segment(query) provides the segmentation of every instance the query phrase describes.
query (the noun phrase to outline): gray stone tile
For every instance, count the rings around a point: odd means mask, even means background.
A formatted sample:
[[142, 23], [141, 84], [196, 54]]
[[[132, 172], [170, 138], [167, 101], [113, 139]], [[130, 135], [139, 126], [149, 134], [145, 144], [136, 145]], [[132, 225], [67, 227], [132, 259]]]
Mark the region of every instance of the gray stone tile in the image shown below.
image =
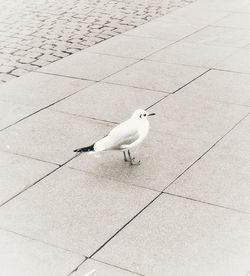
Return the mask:
[[62, 276], [66, 275], [75, 269], [84, 259], [84, 257], [64, 250], [47, 245], [38, 241], [32, 240], [0, 229], [0, 260], [1, 274], [5, 276], [16, 276], [25, 275], [29, 276], [33, 275], [40, 276], [48, 275], [53, 276]]
[[145, 109], [166, 95], [165, 93], [157, 92], [130, 87], [104, 83], [98, 83], [89, 87], [51, 107], [53, 109], [69, 113], [115, 122], [120, 122], [128, 119], [135, 110], [139, 108]]
[[58, 166], [51, 164], [28, 158], [5, 152], [1, 152], [0, 155], [0, 205], [6, 201], [41, 178], [50, 172]]
[[211, 26], [209, 26], [193, 34], [183, 40], [183, 42], [188, 42], [204, 44], [218, 46], [240, 47], [244, 47], [250, 43], [250, 30], [246, 29], [231, 28], [227, 27]]
[[118, 57], [107, 55], [103, 55], [95, 53], [92, 53], [84, 51], [81, 51], [77, 53], [44, 67], [38, 71], [44, 72], [72, 77], [74, 77], [92, 80], [100, 80], [126, 67], [131, 64], [137, 61], [135, 59]]
[[214, 68], [231, 71], [246, 73], [250, 73], [250, 49], [241, 49], [238, 51], [233, 55], [225, 59], [214, 66]]
[[138, 275], [138, 274], [126, 271], [126, 270], [102, 263], [94, 260], [88, 259], [84, 264], [80, 266], [76, 273], [73, 273], [72, 276], [82, 276], [86, 275], [101, 276], [113, 276], [111, 275], [118, 276], [134, 276]]
[[237, 1], [233, 0], [211, 0], [209, 1], [205, 0], [201, 0], [195, 2], [190, 6], [198, 8], [205, 10], [204, 9], [215, 11], [213, 10], [220, 11], [228, 11], [233, 12], [237, 11], [240, 12], [245, 10], [245, 8], [248, 4], [249, 3], [248, 0], [241, 0]]
[[131, 223], [95, 255], [95, 259], [108, 262], [140, 273], [149, 276], [167, 275], [176, 276], [182, 275], [225, 276], [246, 275], [249, 270], [250, 240], [250, 221], [249, 216], [223, 209], [180, 198], [163, 195]]
[[0, 150], [8, 151], [21, 154], [42, 160], [59, 164], [63, 163], [73, 156], [74, 156], [73, 150], [82, 145], [93, 143], [93, 139], [99, 139], [103, 137], [111, 127], [110, 125], [95, 121], [53, 111], [46, 110], [36, 114], [4, 131], [0, 133]]
[[31, 114], [37, 110], [37, 107], [23, 106], [25, 105], [16, 104], [0, 101], [0, 130], [8, 126], [9, 126], [23, 118]]
[[195, 1], [192, 5], [188, 5], [180, 9], [177, 9], [168, 14], [164, 16], [162, 16], [158, 19], [156, 19], [156, 21], [171, 22], [171, 21], [175, 22], [179, 24], [184, 24], [204, 26], [214, 23], [228, 15], [230, 13], [226, 11], [214, 10], [209, 9], [195, 6]]
[[250, 212], [250, 204], [249, 199], [250, 189], [249, 185], [250, 173], [250, 155], [249, 157], [250, 149], [249, 141], [250, 125], [250, 119], [249, 117], [243, 121], [230, 133], [224, 138], [211, 150], [172, 185], [166, 190], [169, 192], [209, 202], [244, 211]]
[[249, 112], [249, 108], [247, 107], [214, 102], [206, 100], [202, 100], [197, 97], [192, 97], [186, 93], [181, 92], [170, 96], [153, 107], [154, 112], [158, 113], [157, 119], [152, 126], [152, 130], [160, 131], [181, 137], [184, 137], [198, 141], [204, 141], [210, 144], [213, 144], [227, 132]]
[[216, 26], [219, 26], [237, 28], [250, 29], [250, 23], [249, 14], [239, 13], [234, 13], [229, 15], [215, 23]]
[[[161, 191], [165, 188], [189, 166], [205, 152], [210, 147], [205, 143], [200, 143], [196, 141], [188, 139], [181, 139], [172, 135], [167, 135], [161, 132], [150, 131], [149, 135], [140, 147], [131, 150], [131, 153], [136, 159], [141, 161], [140, 166], [131, 166], [123, 160], [123, 156], [122, 152], [108, 152], [96, 154], [83, 154], [77, 158], [68, 163], [67, 166], [94, 174], [104, 178], [105, 179], [112, 179], [123, 183], [150, 188], [156, 190]], [[156, 124], [152, 119], [151, 124], [152, 125]]]
[[57, 101], [91, 84], [93, 82], [81, 80], [52, 75], [37, 73], [31, 73], [7, 83], [1, 86], [0, 100], [6, 101], [14, 103], [27, 105], [34, 106], [38, 109], [44, 107]]
[[182, 39], [187, 36], [193, 33], [202, 28], [202, 26], [198, 25], [178, 23], [178, 21], [169, 22], [159, 21], [156, 20], [138, 27], [127, 32], [123, 34], [125, 35], [134, 36], [144, 37], [155, 38], [164, 40], [169, 41], [176, 41]]
[[176, 64], [181, 64], [206, 67], [210, 68], [220, 61], [224, 59], [234, 53], [238, 49], [227, 47], [222, 47], [207, 45], [197, 44], [178, 42], [148, 57], [149, 60], [162, 61], [169, 63]]
[[29, 237], [35, 239], [87, 256], [89, 256], [97, 249], [158, 194], [148, 190], [125, 185], [98, 177], [88, 175], [82, 172], [64, 167], [58, 170], [40, 182], [40, 184], [34, 187], [0, 208], [0, 227], [4, 228]]
[[165, 47], [171, 43], [171, 41], [166, 41], [157, 39], [131, 36], [119, 35], [89, 48], [85, 51], [91, 52], [118, 56], [132, 58], [141, 59], [148, 55], [149, 55], [156, 51]]
[[170, 93], [173, 92], [198, 76], [203, 73], [207, 69], [201, 68], [188, 66], [168, 64], [159, 62], [143, 60], [136, 64], [135, 64], [108, 78], [104, 80], [108, 82], [132, 86], [141, 88], [161, 91]]
[[248, 105], [250, 106], [250, 92], [249, 94], [250, 80], [249, 75], [237, 73], [219, 71], [215, 70], [211, 70], [201, 77], [182, 89], [182, 93], [187, 96], [194, 97], [198, 99], [206, 99], [211, 101], [215, 101], [235, 104]]

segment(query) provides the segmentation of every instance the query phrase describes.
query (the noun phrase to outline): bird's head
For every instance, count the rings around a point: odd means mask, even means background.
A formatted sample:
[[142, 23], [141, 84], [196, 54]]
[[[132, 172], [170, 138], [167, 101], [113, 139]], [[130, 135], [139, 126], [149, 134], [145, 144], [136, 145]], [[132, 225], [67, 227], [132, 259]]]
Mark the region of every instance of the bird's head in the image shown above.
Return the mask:
[[144, 119], [148, 117], [148, 116], [152, 116], [156, 114], [154, 113], [150, 113], [142, 109], [138, 109], [133, 113], [132, 118]]

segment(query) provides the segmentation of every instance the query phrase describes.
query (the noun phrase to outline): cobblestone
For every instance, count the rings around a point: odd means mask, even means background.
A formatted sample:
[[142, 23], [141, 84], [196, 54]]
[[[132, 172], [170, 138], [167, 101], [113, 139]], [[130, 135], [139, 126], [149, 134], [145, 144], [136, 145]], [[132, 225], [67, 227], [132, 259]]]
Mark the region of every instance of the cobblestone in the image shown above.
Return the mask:
[[60, 1], [52, 0], [24, 0], [14, 1], [2, 0], [0, 3], [0, 84], [13, 78], [37, 69], [50, 63], [91, 46], [104, 40], [124, 32], [149, 21], [155, 18], [166, 14], [172, 10], [194, 1], [194, 0], [115, 0], [64, 0]]

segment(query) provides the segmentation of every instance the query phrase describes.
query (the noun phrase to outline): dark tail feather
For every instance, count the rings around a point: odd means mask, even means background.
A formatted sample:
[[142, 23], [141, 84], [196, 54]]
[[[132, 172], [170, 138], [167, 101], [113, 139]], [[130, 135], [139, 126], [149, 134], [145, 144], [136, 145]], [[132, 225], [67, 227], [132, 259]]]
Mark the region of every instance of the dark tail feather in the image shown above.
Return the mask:
[[75, 149], [74, 152], [81, 152], [79, 153], [83, 152], [87, 152], [94, 151], [94, 143], [93, 145], [86, 147]]

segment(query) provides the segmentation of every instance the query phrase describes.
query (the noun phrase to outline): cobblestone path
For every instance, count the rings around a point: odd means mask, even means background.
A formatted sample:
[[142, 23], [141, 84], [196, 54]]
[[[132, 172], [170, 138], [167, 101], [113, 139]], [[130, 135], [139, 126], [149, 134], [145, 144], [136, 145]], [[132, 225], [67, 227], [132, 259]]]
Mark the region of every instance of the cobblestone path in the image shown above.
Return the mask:
[[195, 0], [17, 0], [13, 1], [5, 0], [0, 0], [0, 84], [14, 78], [35, 70], [43, 66], [100, 42], [165, 14], [172, 10], [194, 1]]

